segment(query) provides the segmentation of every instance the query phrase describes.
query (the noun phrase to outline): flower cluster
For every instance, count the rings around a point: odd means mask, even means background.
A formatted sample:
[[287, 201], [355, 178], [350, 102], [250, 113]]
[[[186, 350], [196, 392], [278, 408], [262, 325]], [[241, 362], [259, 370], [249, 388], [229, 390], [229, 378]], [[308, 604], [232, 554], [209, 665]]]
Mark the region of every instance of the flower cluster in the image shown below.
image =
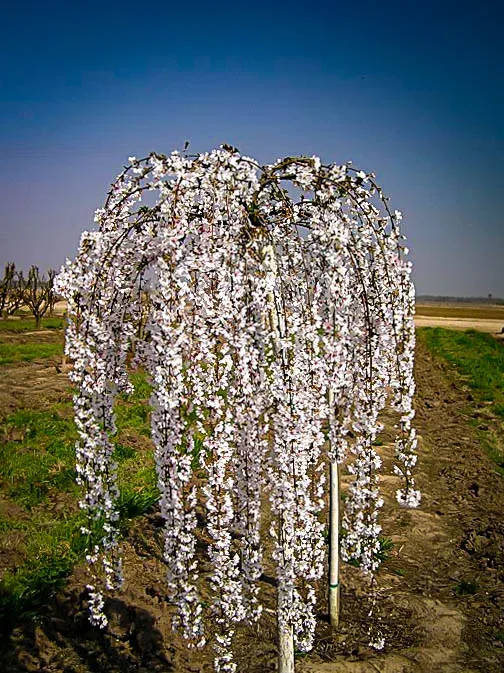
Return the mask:
[[[278, 583], [280, 623], [291, 626], [298, 649], [311, 649], [314, 634], [316, 589], [325, 567], [324, 509], [327, 461], [347, 462], [354, 477], [346, 500], [344, 557], [357, 559], [365, 571], [374, 573], [379, 562], [379, 474], [381, 461], [373, 445], [382, 427], [378, 419], [390, 392], [399, 415], [395, 470], [405, 481], [397, 496], [401, 505], [416, 506], [420, 498], [412, 476], [416, 444], [412, 420], [414, 330], [413, 315], [414, 294], [399, 227], [400, 213], [391, 213], [375, 178], [346, 165], [322, 165], [317, 157], [287, 158], [265, 167], [227, 147], [195, 156], [154, 154], [131, 162], [112, 186], [104, 207], [95, 214], [99, 229], [82, 235], [79, 253], [59, 274], [57, 290], [69, 301], [66, 353], [74, 362], [75, 411], [78, 430], [77, 473], [85, 492], [81, 505], [89, 514], [88, 534], [100, 522], [100, 540], [93, 541], [88, 558], [92, 568], [90, 609], [94, 623], [105, 627], [103, 591], [120, 584], [116, 468], [113, 463], [114, 403], [118, 391], [129, 391], [127, 360], [133, 342], [137, 360], [149, 373], [152, 385], [152, 429], [164, 532], [168, 590], [176, 609], [174, 624], [194, 646], [205, 643], [205, 617], [212, 618], [216, 671], [236, 671], [231, 644], [237, 622], [259, 619], [261, 612], [259, 585], [263, 561], [262, 512], [268, 509]], [[199, 525], [205, 525], [208, 547], [210, 600], [204, 605], [198, 590], [201, 570], [195, 548]]]

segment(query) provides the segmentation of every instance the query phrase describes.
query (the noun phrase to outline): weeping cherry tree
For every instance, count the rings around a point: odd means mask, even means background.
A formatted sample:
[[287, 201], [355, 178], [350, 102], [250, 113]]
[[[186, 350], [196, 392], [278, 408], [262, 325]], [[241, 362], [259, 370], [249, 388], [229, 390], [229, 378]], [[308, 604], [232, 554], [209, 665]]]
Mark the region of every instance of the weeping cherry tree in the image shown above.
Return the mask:
[[[398, 211], [392, 212], [373, 176], [346, 165], [323, 165], [317, 157], [290, 157], [264, 167], [227, 146], [198, 156], [152, 154], [130, 163], [113, 184], [104, 207], [96, 212], [97, 231], [83, 233], [77, 258], [62, 269], [56, 289], [69, 301], [66, 353], [73, 362], [71, 378], [76, 387], [75, 416], [78, 429], [77, 470], [89, 523], [83, 532], [100, 531], [88, 551], [91, 622], [106, 627], [105, 593], [122, 585], [118, 525], [118, 490], [113, 456], [114, 406], [118, 393], [132, 391], [129, 379], [131, 343], [135, 341], [135, 364], [145, 368], [152, 384], [151, 424], [164, 533], [164, 554], [169, 595], [175, 609], [173, 624], [194, 647], [213, 641], [215, 671], [236, 671], [231, 647], [237, 623], [258, 621], [262, 612], [260, 586], [266, 537], [276, 571], [281, 673], [294, 671], [294, 648], [307, 651], [313, 646], [317, 589], [328, 573], [332, 622], [337, 624], [340, 550], [343, 560], [354, 559], [371, 578], [379, 565], [380, 458], [374, 443], [383, 426], [378, 417], [388, 402], [398, 413], [394, 471], [404, 480], [396, 498], [401, 505], [415, 507], [420, 499], [411, 473], [416, 461], [413, 416], [414, 295]], [[200, 596], [201, 555], [196, 553], [198, 527], [205, 526], [211, 600], [203, 602]], [[340, 525], [347, 532], [340, 541], [338, 470], [343, 462], [353, 475]], [[328, 562], [326, 527], [331, 520], [331, 549]], [[330, 489], [331, 516], [324, 514]], [[139, 339], [138, 318], [146, 318]], [[203, 522], [196, 509], [204, 506]], [[148, 303], [143, 300], [148, 279]]]

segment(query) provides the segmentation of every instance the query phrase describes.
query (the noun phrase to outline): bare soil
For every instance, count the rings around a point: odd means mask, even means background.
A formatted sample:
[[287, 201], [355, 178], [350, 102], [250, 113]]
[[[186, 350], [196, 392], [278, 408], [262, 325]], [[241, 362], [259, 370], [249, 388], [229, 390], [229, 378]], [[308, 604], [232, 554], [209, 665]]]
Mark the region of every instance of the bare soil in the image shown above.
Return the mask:
[[[420, 437], [419, 484], [423, 494], [420, 510], [402, 510], [394, 504], [396, 477], [384, 473], [383, 483], [386, 499], [382, 520], [384, 534], [393, 539], [394, 545], [378, 576], [379, 594], [374, 617], [387, 642], [380, 653], [369, 647], [368, 616], [370, 605], [366, 583], [355, 568], [344, 565], [342, 581], [342, 610], [340, 630], [333, 632], [327, 622], [322, 588], [315, 651], [297, 660], [296, 671], [307, 673], [503, 673], [504, 661], [504, 480], [497, 474], [479, 444], [468, 415], [488, 412], [477, 406], [467, 389], [420, 348], [417, 355], [417, 426]], [[170, 628], [171, 610], [164, 590], [160, 516], [156, 513], [135, 520], [124, 543], [125, 590], [106, 603], [111, 625], [100, 633], [87, 622], [86, 566], [77, 567], [65, 586], [36, 618], [16, 625], [1, 650], [0, 671], [8, 673], [39, 671], [45, 673], [191, 673], [211, 671], [211, 650], [189, 651]], [[3, 414], [17, 407], [47, 405], [69, 395], [68, 385], [56, 359], [3, 367], [0, 382], [0, 402]], [[257, 626], [237, 630], [236, 655], [239, 673], [275, 671], [276, 660], [275, 588], [266, 575], [262, 587], [265, 615]], [[386, 432], [382, 452], [386, 465], [392, 458], [391, 434]]]

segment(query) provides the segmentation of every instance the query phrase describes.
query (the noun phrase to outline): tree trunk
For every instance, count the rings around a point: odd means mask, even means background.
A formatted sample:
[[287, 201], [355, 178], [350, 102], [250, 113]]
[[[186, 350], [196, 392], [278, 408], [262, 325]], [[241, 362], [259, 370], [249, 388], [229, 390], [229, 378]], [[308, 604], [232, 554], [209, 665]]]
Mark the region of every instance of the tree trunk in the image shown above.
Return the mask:
[[278, 633], [279, 645], [278, 668], [278, 673], [294, 673], [295, 668], [294, 661], [294, 648], [293, 629], [292, 625], [282, 621], [282, 614], [284, 614], [283, 606], [284, 598], [281, 586], [278, 587]]

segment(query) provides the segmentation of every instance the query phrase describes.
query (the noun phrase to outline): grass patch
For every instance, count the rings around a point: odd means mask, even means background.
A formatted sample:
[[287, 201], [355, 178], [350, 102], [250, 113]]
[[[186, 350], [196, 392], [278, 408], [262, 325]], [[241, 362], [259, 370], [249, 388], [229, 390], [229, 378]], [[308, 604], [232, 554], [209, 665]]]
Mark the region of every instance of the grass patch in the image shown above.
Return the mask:
[[151, 432], [150, 427], [150, 407], [144, 402], [129, 402], [118, 405], [116, 412], [116, 422], [117, 426], [120, 431], [130, 430], [135, 431], [142, 436], [150, 437]]
[[[116, 407], [116, 423], [119, 431], [123, 431], [128, 430], [133, 431], [145, 437], [150, 437], [151, 433], [150, 424], [150, 406], [148, 402], [152, 389], [150, 385], [147, 381], [146, 375], [142, 372], [136, 372], [130, 378], [134, 388], [133, 392], [129, 395], [122, 395]], [[117, 441], [120, 441], [120, 433]]]
[[[393, 549], [395, 545], [391, 538], [386, 537], [380, 534], [378, 538], [379, 546], [379, 550], [376, 556], [380, 563], [381, 564], [388, 560]], [[352, 557], [346, 562], [351, 566], [359, 568], [361, 567], [361, 560], [358, 558]], [[341, 538], [345, 538], [347, 534], [346, 530], [342, 528], [341, 531]]]
[[[21, 409], [10, 415], [3, 424], [4, 435], [7, 439], [0, 455], [0, 482], [3, 493], [26, 509], [30, 509], [44, 500], [50, 491], [76, 491], [75, 480], [75, 443], [77, 435], [69, 403], [62, 403], [43, 411], [39, 410]], [[142, 396], [150, 391], [144, 377], [137, 375], [137, 388], [131, 396], [119, 402], [117, 408], [117, 428], [115, 458], [119, 465], [119, 481], [140, 491], [151, 488], [155, 483], [153, 463], [149, 442], [145, 438], [150, 436], [150, 408]], [[15, 434], [19, 441], [8, 439]]]
[[0, 458], [0, 476], [2, 491], [10, 498], [26, 509], [30, 509], [44, 500], [50, 490], [68, 491], [75, 489], [75, 472], [74, 465], [75, 459], [74, 444], [77, 437], [73, 420], [60, 415], [58, 407], [69, 406], [61, 404], [45, 411], [22, 409], [9, 416], [4, 423], [4, 432], [7, 437], [17, 432], [22, 441], [6, 441]]
[[[504, 345], [490, 335], [473, 330], [457, 331], [437, 327], [433, 328], [428, 327], [417, 329], [418, 341], [426, 345], [434, 356], [443, 360], [452, 366], [472, 392], [476, 401], [489, 403], [488, 410], [499, 422], [504, 422]], [[482, 444], [496, 464], [499, 472], [504, 473], [504, 454], [494, 445], [490, 433], [483, 431], [478, 431]], [[476, 426], [479, 421], [473, 421]]]
[[0, 515], [0, 535], [10, 531], [19, 530], [25, 530], [27, 527], [27, 523], [23, 521], [14, 520], [10, 518]]
[[[30, 318], [22, 318], [20, 319], [0, 319], [0, 332], [13, 332], [36, 331], [36, 323], [34, 319]], [[65, 328], [65, 322], [63, 318], [53, 317], [42, 319], [40, 329], [59, 330]]]
[[25, 528], [28, 535], [24, 551], [26, 560], [14, 571], [6, 571], [0, 582], [0, 628], [3, 633], [8, 633], [20, 616], [31, 619], [35, 618], [47, 602], [63, 584], [65, 579], [71, 572], [76, 562], [81, 559], [84, 553], [86, 540], [79, 530], [84, 522], [83, 514], [79, 513], [67, 519], [54, 520], [50, 518], [36, 517]]
[[133, 402], [141, 401], [147, 403], [152, 392], [152, 387], [148, 381], [145, 372], [141, 371], [138, 371], [130, 375], [130, 380], [134, 388], [133, 392], [126, 399]]
[[[77, 436], [70, 403], [62, 403], [45, 410], [21, 409], [7, 417], [0, 429], [6, 438], [0, 457], [0, 483], [3, 493], [26, 509], [30, 509], [42, 502], [50, 491], [71, 491], [75, 489], [75, 443]], [[117, 406], [117, 428], [115, 458], [120, 465], [119, 478], [126, 486], [131, 481], [131, 487], [141, 490], [150, 488], [155, 482], [150, 445], [144, 438], [150, 437], [150, 409], [144, 397], [151, 391], [143, 375], [136, 375], [136, 390], [130, 397], [120, 400]], [[140, 446], [144, 455], [140, 459], [139, 452]]]
[[0, 343], [0, 365], [10, 364], [15, 362], [28, 361], [40, 358], [46, 358], [63, 354], [63, 345], [60, 343], [22, 343], [18, 344], [8, 343]]
[[494, 402], [493, 412], [504, 419], [504, 346], [490, 335], [472, 330], [468, 330], [463, 332], [436, 327], [437, 328], [422, 328], [418, 330], [420, 339], [425, 343], [431, 352], [455, 366], [458, 371], [466, 380], [467, 385], [476, 393], [481, 400]]
[[151, 440], [150, 415], [151, 409], [148, 401], [152, 392], [152, 388], [144, 372], [134, 372], [130, 378], [135, 390], [128, 396], [122, 396], [116, 408], [116, 419], [118, 430], [115, 453], [119, 464], [118, 473], [118, 479], [120, 491], [119, 510], [122, 519], [129, 519], [146, 513], [152, 510], [159, 497]]
[[119, 513], [122, 521], [136, 517], [150, 512], [159, 499], [159, 491], [155, 484], [146, 484], [139, 487], [133, 487], [129, 486], [125, 487], [121, 490], [119, 501]]
[[[18, 518], [7, 516], [0, 517], [0, 536], [20, 532], [17, 550], [23, 560], [15, 570], [7, 570], [0, 581], [0, 621], [3, 632], [8, 632], [20, 621], [42, 615], [50, 599], [63, 585], [75, 564], [82, 561], [87, 541], [79, 529], [85, 523], [84, 514], [77, 509], [79, 493], [75, 480], [75, 441], [77, 437], [70, 402], [63, 402], [44, 410], [21, 409], [7, 417], [0, 428], [5, 438], [0, 455], [0, 489], [2, 496], [31, 513]], [[151, 511], [159, 498], [150, 434], [150, 408], [148, 404], [151, 389], [143, 373], [135, 373], [132, 377], [135, 390], [130, 396], [122, 396], [117, 405], [117, 433], [115, 437], [115, 459], [118, 465], [120, 528], [124, 535], [128, 533], [130, 519]], [[57, 513], [51, 503], [62, 500], [68, 504]]]

